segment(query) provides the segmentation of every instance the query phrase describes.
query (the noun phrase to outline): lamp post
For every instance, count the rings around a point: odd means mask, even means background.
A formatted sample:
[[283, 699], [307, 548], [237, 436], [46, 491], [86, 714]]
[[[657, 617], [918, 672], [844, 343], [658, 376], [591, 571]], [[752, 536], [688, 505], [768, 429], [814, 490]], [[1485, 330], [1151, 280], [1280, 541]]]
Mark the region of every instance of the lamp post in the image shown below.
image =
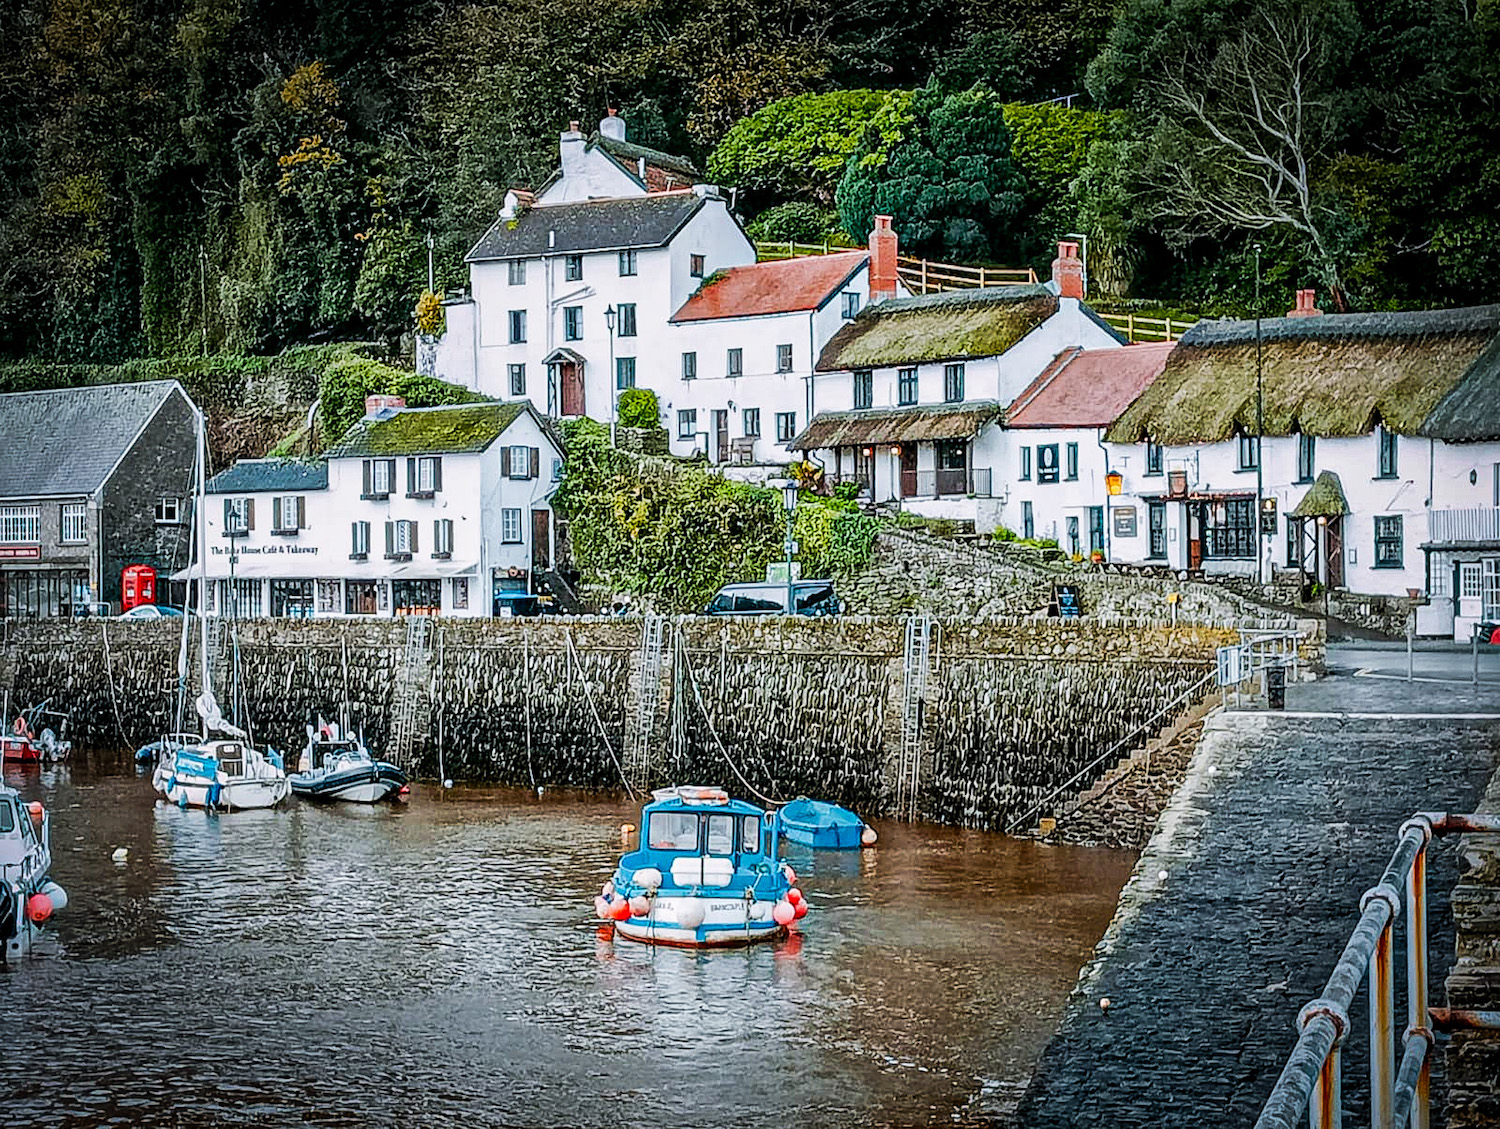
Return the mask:
[[1084, 297], [1087, 298], [1089, 276], [1088, 267], [1088, 238], [1086, 234], [1078, 233], [1066, 233], [1065, 238], [1079, 240], [1081, 244], [1082, 258], [1082, 282]]
[[433, 233], [430, 228], [426, 235], [425, 242], [427, 250], [428, 280], [427, 288], [429, 293], [435, 293], [434, 258], [434, 248], [435, 242]]
[[1255, 314], [1256, 395], [1256, 430], [1255, 451], [1256, 455], [1257, 513], [1255, 525], [1255, 541], [1257, 561], [1257, 581], [1265, 583], [1263, 517], [1264, 510], [1262, 441], [1264, 428], [1263, 411], [1262, 343], [1261, 316], [1261, 245], [1257, 243], [1254, 247], [1255, 263], [1255, 292], [1254, 296]]
[[786, 528], [784, 545], [786, 576], [786, 604], [787, 614], [792, 615], [796, 614], [794, 603], [792, 561], [797, 546], [793, 538], [794, 515], [798, 500], [798, 483], [793, 479], [768, 480], [767, 486], [781, 490], [786, 518]]
[[617, 315], [614, 305], [606, 306], [604, 313], [609, 339], [609, 381], [612, 385], [611, 394], [610, 434], [612, 447], [616, 446], [616, 404], [618, 393], [618, 376], [615, 371], [614, 346], [614, 337]]

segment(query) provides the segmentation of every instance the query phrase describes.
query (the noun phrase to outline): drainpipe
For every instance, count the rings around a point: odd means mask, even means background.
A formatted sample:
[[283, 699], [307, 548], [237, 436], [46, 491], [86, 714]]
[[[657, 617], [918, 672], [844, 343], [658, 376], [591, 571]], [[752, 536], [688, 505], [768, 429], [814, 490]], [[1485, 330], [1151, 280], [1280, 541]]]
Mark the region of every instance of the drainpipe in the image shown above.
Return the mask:
[[1103, 429], [1096, 429], [1096, 442], [1103, 454], [1106, 483], [1105, 503], [1104, 508], [1105, 512], [1104, 535], [1106, 561], [1113, 561], [1112, 544], [1112, 532], [1110, 495], [1108, 489], [1108, 476], [1110, 472], [1109, 451], [1103, 440]]

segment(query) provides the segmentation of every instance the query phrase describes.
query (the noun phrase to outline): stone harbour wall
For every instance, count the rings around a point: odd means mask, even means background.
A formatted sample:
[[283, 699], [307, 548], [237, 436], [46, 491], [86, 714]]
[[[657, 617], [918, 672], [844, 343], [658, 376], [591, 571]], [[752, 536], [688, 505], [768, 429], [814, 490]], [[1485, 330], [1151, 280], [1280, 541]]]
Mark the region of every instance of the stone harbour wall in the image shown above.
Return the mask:
[[[906, 619], [687, 618], [660, 620], [663, 642], [654, 677], [642, 677], [644, 618], [549, 617], [531, 620], [427, 620], [428, 647], [408, 654], [406, 621], [253, 620], [216, 629], [210, 667], [223, 714], [249, 716], [255, 738], [283, 750], [301, 749], [307, 723], [347, 711], [374, 749], [402, 759], [424, 775], [525, 785], [563, 785], [602, 789], [692, 781], [722, 783], [741, 795], [787, 799], [807, 793], [876, 814], [891, 810], [903, 747]], [[927, 818], [974, 827], [998, 827], [1061, 785], [1144, 722], [1152, 733], [1172, 720], [1161, 708], [1205, 691], [1215, 648], [1239, 638], [1232, 628], [1121, 621], [1011, 619], [937, 622], [920, 718], [919, 812]], [[0, 649], [0, 684], [17, 707], [41, 703], [70, 717], [69, 736], [82, 746], [138, 746], [173, 728], [181, 623], [97, 621], [6, 623]], [[411, 687], [418, 726], [410, 751], [392, 749], [391, 718]], [[198, 693], [196, 638], [189, 656], [189, 702]], [[1105, 764], [1071, 790], [1082, 790], [1111, 765]]]
[[[1465, 872], [1450, 896], [1455, 928], [1455, 963], [1446, 981], [1447, 1005], [1455, 1009], [1500, 1012], [1500, 835], [1465, 836], [1458, 845]], [[1452, 1129], [1500, 1129], [1500, 1030], [1455, 1031], [1443, 1047], [1448, 1087], [1447, 1125]], [[1500, 813], [1500, 771], [1491, 780], [1479, 812]]]

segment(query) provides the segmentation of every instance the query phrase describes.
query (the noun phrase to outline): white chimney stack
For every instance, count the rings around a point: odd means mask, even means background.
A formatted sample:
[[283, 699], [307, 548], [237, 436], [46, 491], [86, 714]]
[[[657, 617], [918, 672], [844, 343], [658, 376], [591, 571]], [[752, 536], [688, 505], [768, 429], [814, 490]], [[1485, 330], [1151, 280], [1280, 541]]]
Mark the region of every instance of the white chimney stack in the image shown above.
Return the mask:
[[559, 146], [561, 171], [565, 178], [583, 172], [584, 137], [577, 121], [570, 121], [568, 130], [561, 133]]
[[617, 110], [611, 108], [607, 110], [607, 116], [599, 122], [599, 132], [603, 137], [622, 142], [626, 140], [626, 127], [624, 119], [618, 116]]

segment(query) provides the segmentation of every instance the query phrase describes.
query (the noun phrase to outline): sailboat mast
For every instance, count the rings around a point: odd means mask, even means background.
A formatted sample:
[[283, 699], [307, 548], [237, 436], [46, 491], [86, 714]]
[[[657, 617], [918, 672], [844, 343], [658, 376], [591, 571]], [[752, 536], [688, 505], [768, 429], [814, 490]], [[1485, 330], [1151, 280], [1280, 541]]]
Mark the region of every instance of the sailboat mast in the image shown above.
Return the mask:
[[[207, 558], [208, 554], [206, 527], [206, 463], [207, 451], [205, 418], [201, 409], [196, 412], [198, 451], [197, 456], [198, 470], [195, 509], [198, 514], [197, 532], [199, 565], [198, 584], [198, 609], [200, 625], [200, 656], [201, 692], [207, 701], [212, 699], [208, 646]], [[208, 736], [207, 721], [199, 713], [202, 735], [206, 740]]]

